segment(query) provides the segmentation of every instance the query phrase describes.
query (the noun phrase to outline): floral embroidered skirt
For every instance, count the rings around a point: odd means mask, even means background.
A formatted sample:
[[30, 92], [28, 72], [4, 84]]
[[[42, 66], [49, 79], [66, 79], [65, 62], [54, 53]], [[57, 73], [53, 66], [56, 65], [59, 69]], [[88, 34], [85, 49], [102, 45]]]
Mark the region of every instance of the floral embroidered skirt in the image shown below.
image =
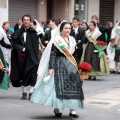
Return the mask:
[[8, 90], [9, 86], [10, 88], [9, 82], [8, 73], [6, 72], [4, 72], [4, 76], [1, 83], [0, 84], [0, 88], [3, 89]]
[[48, 105], [54, 108], [65, 109], [76, 109], [83, 108], [83, 103], [84, 97], [82, 89], [82, 83], [80, 80], [79, 74], [78, 72], [72, 63], [65, 57], [57, 57], [54, 71], [54, 75], [50, 76], [52, 77], [47, 82], [46, 84], [43, 80], [48, 74], [48, 69], [45, 74], [42, 78], [38, 78], [42, 80], [41, 81], [37, 87], [34, 91], [31, 100], [31, 102], [40, 104], [44, 105]]
[[100, 59], [99, 56], [98, 52], [95, 52], [93, 51], [97, 49], [95, 48], [93, 43], [88, 43], [88, 44], [85, 50], [84, 56], [84, 60], [82, 61], [87, 62], [90, 64], [91, 64], [92, 68], [91, 73], [90, 71], [90, 75], [103, 75], [105, 73], [109, 73], [109, 68], [107, 59], [105, 53], [104, 56], [103, 55]]
[[[8, 90], [9, 86], [10, 88], [9, 84], [9, 80], [8, 73], [6, 72], [2, 72], [4, 71], [0, 70], [0, 76], [1, 74], [0, 79], [0, 88], [3, 89]], [[0, 50], [0, 58], [5, 68], [7, 67], [3, 54], [1, 48]]]

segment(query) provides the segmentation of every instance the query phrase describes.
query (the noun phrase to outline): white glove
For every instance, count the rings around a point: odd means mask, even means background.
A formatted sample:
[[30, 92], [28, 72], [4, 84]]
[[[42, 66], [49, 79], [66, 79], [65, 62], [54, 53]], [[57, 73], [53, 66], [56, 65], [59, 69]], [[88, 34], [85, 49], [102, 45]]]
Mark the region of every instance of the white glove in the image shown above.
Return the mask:
[[49, 75], [42, 80], [46, 83], [47, 83], [51, 77], [51, 75]]

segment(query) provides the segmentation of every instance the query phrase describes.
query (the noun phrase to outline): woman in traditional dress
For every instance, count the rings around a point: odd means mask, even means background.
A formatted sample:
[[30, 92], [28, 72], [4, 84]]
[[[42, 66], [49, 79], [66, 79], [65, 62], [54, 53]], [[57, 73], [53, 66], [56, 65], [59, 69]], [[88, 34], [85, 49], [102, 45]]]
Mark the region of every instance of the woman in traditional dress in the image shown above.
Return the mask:
[[41, 40], [44, 34], [43, 29], [36, 19], [35, 19], [31, 22], [30, 26], [35, 29], [39, 38], [39, 52], [38, 57], [40, 61], [42, 54], [42, 53], [44, 50], [44, 46], [42, 44]]
[[0, 88], [3, 89], [7, 90], [9, 87], [9, 81], [8, 72], [8, 68], [5, 60], [1, 49], [0, 47]]
[[6, 61], [8, 66], [9, 66], [9, 71], [11, 67], [11, 61], [10, 63], [11, 59], [11, 41], [10, 43], [12, 32], [11, 34], [9, 30], [8, 30], [10, 26], [9, 22], [4, 22], [1, 28], [0, 29], [0, 39], [2, 43], [4, 41], [7, 45], [8, 43], [8, 47], [1, 46], [1, 49], [3, 53], [5, 60]]
[[89, 28], [89, 27], [87, 23], [88, 22], [82, 22], [81, 25], [81, 26], [86, 32]]
[[114, 59], [115, 63], [115, 70], [117, 74], [120, 74], [120, 27], [119, 25], [116, 29], [116, 34], [114, 42], [112, 46], [113, 47], [115, 48], [115, 55]]
[[[2, 28], [0, 30], [0, 88], [5, 89], [7, 90], [9, 87], [9, 83], [8, 72], [8, 68], [7, 64], [8, 60], [7, 62], [8, 59], [7, 59], [10, 55], [10, 53], [8, 52], [11, 48], [11, 44], [10, 46], [9, 41], [7, 37], [6, 32], [9, 27], [9, 23], [8, 22], [4, 22]], [[1, 49], [2, 47], [2, 51]]]
[[77, 68], [77, 64], [75, 58], [76, 58], [74, 53], [76, 48], [76, 43], [74, 38], [70, 36], [69, 36], [71, 28], [70, 24], [67, 22], [62, 22], [60, 26], [59, 24], [58, 30], [60, 27], [60, 34], [58, 35], [53, 39], [51, 39], [47, 47], [43, 53], [40, 63], [38, 71], [38, 79], [37, 83], [35, 87], [35, 90], [32, 95], [31, 101], [34, 103], [39, 103], [39, 104], [52, 106], [54, 108], [54, 112], [56, 117], [60, 117], [62, 116], [62, 112], [61, 114], [60, 109], [69, 109], [70, 111], [69, 116], [74, 118], [78, 118], [79, 117], [76, 113], [74, 109], [84, 108], [83, 107], [83, 103], [84, 97], [82, 87], [82, 82], [81, 82], [79, 73]]
[[[106, 73], [108, 72], [107, 59], [104, 58], [106, 57], [102, 58], [105, 60], [100, 59], [99, 56], [99, 52], [95, 52], [95, 50], [97, 50], [95, 47], [96, 42], [99, 41], [99, 37], [102, 33], [100, 32], [98, 27], [97, 27], [95, 22], [93, 21], [91, 21], [89, 25], [89, 28], [86, 32], [86, 39], [87, 37], [86, 41], [87, 45], [84, 56], [84, 60], [82, 61], [88, 62], [90, 65], [91, 63], [92, 69], [90, 73], [90, 75], [88, 79], [96, 80], [96, 76], [99, 75], [103, 75], [101, 74]], [[106, 65], [103, 64], [105, 63]]]

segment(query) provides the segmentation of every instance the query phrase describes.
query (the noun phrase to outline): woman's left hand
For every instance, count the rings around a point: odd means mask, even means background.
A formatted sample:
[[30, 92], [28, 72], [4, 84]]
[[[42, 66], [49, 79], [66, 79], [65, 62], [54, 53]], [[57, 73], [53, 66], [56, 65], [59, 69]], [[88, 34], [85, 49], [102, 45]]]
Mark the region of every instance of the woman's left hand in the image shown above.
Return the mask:
[[53, 75], [54, 71], [53, 69], [50, 69], [48, 72], [49, 75]]

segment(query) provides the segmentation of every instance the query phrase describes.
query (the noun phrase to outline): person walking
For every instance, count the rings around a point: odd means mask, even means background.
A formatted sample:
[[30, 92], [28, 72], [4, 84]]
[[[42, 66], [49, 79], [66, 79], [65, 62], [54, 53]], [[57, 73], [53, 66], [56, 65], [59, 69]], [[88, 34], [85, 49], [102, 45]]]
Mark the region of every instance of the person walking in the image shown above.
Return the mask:
[[82, 82], [77, 68], [76, 57], [77, 57], [75, 53], [76, 43], [75, 39], [71, 36], [69, 36], [71, 28], [70, 24], [67, 22], [65, 21], [61, 23], [58, 28], [60, 33], [53, 39], [51, 39], [44, 52], [39, 65], [38, 74], [38, 79], [36, 84], [35, 89], [33, 93], [31, 98], [31, 102], [45, 105], [49, 105], [53, 107], [54, 108], [54, 112], [56, 117], [60, 117], [62, 116], [62, 112], [61, 114], [60, 109], [69, 109], [70, 111], [69, 116], [73, 118], [77, 118], [80, 117], [76, 114], [75, 109], [79, 109], [83, 108], [83, 104], [84, 96], [82, 88]]
[[79, 65], [82, 56], [83, 50], [83, 45], [85, 37], [85, 30], [79, 26], [79, 18], [75, 17], [74, 17], [72, 21], [72, 26], [70, 35], [74, 37], [76, 41], [78, 49], [76, 50], [78, 58], [77, 62]]
[[30, 26], [31, 21], [32, 19], [30, 15], [27, 14], [22, 17], [23, 27], [16, 31], [12, 37], [12, 43], [13, 47], [11, 59], [11, 70], [10, 77], [13, 87], [18, 87], [22, 86], [22, 98], [20, 99], [26, 100], [27, 98], [27, 94], [26, 87], [29, 86], [30, 86], [29, 93], [29, 98], [28, 98], [29, 100], [32, 94], [34, 85], [36, 84], [37, 72], [38, 67], [39, 63], [39, 57], [38, 59], [39, 49], [39, 38], [37, 34], [36, 30], [31, 27]]

